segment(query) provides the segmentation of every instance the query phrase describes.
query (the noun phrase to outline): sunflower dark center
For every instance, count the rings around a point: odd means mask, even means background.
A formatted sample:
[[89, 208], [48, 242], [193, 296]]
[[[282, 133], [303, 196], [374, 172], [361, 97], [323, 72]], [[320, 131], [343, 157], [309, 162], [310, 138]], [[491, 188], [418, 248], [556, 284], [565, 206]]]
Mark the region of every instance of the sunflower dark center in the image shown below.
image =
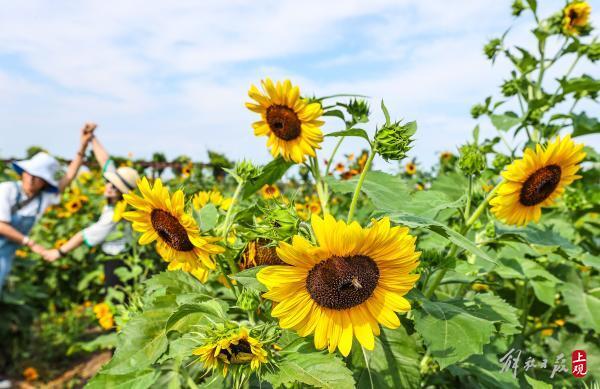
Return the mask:
[[229, 348], [221, 350], [219, 354], [220, 358], [234, 364], [242, 364], [247, 362], [251, 360], [252, 354], [252, 350], [250, 344], [244, 339], [238, 341], [238, 344], [232, 344]]
[[187, 234], [185, 227], [183, 227], [176, 217], [165, 211], [158, 209], [154, 209], [151, 213], [151, 218], [152, 226], [161, 238], [172, 248], [178, 251], [192, 251], [194, 247]]
[[295, 112], [291, 108], [281, 105], [271, 105], [266, 112], [266, 119], [272, 132], [279, 138], [286, 141], [290, 141], [296, 139], [301, 134], [301, 122]]
[[519, 200], [522, 205], [531, 206], [541, 203], [551, 195], [559, 184], [561, 177], [561, 168], [557, 165], [549, 165], [535, 171], [525, 182], [521, 190]]
[[307, 290], [314, 301], [320, 306], [338, 310], [349, 309], [362, 303], [370, 297], [377, 286], [380, 274], [376, 264], [370, 257], [359, 255], [350, 257], [332, 257], [316, 265], [309, 271], [306, 282]]

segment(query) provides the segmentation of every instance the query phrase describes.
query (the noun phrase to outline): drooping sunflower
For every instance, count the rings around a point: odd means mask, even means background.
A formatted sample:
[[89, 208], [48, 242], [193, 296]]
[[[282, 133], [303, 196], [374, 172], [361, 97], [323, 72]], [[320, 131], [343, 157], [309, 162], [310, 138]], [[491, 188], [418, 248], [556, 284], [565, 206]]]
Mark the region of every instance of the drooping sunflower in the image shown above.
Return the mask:
[[332, 353], [337, 347], [345, 357], [351, 351], [353, 334], [363, 346], [371, 351], [374, 347], [374, 335], [379, 336], [381, 324], [389, 328], [396, 328], [401, 324], [395, 312], [408, 312], [411, 304], [402, 296], [408, 292], [419, 278], [419, 274], [409, 274], [418, 266], [420, 253], [415, 251], [415, 238], [408, 234], [408, 228], [391, 227], [389, 218], [374, 220], [370, 228], [362, 228], [356, 221], [348, 225], [342, 221], [337, 221], [329, 214], [324, 219], [313, 215], [311, 223], [319, 245], [315, 246], [301, 236], [295, 236], [290, 244], [281, 241], [276, 254], [290, 266], [270, 266], [261, 270], [256, 278], [270, 290], [263, 296], [275, 302], [271, 314], [278, 318], [281, 327], [295, 329], [301, 337], [314, 333], [314, 345], [319, 349], [327, 347]]
[[535, 151], [529, 148], [525, 150], [523, 158], [515, 161], [506, 168], [502, 175], [505, 181], [498, 190], [497, 196], [490, 201], [491, 210], [497, 218], [508, 224], [522, 226], [532, 221], [539, 222], [542, 207], [551, 206], [554, 202], [564, 191], [566, 186], [570, 185], [574, 180], [581, 177], [575, 174], [580, 168], [579, 164], [586, 155], [582, 150], [583, 144], [575, 144], [568, 134], [562, 140], [559, 136], [545, 148], [538, 144]]
[[297, 163], [302, 163], [309, 156], [315, 156], [315, 149], [320, 148], [320, 144], [323, 140], [323, 135], [320, 128], [325, 123], [319, 119], [323, 113], [320, 103], [310, 103], [300, 97], [299, 87], [293, 86], [289, 80], [275, 83], [268, 79], [261, 81], [263, 93], [253, 84], [247, 94], [256, 102], [247, 102], [245, 107], [261, 115], [261, 120], [252, 124], [255, 136], [268, 136], [267, 144], [273, 156], [281, 155], [285, 160], [291, 160]]
[[203, 363], [206, 368], [212, 370], [221, 369], [224, 377], [228, 370], [231, 365], [250, 365], [251, 370], [257, 370], [262, 364], [267, 362], [267, 353], [262, 346], [261, 342], [249, 335], [248, 329], [241, 328], [237, 334], [233, 334], [223, 339], [215, 340], [195, 349], [192, 354], [199, 356], [199, 361]]
[[171, 196], [168, 189], [164, 187], [160, 179], [156, 180], [152, 188], [145, 177], [137, 183], [142, 197], [132, 193], [123, 196], [127, 203], [138, 210], [123, 213], [124, 218], [132, 222], [133, 229], [142, 233], [138, 243], [145, 245], [156, 241], [156, 249], [160, 256], [169, 263], [168, 270], [182, 270], [190, 273], [199, 269], [214, 269], [215, 265], [211, 256], [225, 251], [222, 247], [212, 244], [220, 239], [213, 237], [200, 236], [200, 230], [194, 218], [184, 210], [185, 201], [183, 192], [179, 190]]
[[587, 26], [591, 12], [591, 6], [587, 2], [579, 1], [568, 4], [563, 10], [563, 20], [562, 22], [563, 32], [568, 35], [575, 35], [579, 34], [581, 29]]

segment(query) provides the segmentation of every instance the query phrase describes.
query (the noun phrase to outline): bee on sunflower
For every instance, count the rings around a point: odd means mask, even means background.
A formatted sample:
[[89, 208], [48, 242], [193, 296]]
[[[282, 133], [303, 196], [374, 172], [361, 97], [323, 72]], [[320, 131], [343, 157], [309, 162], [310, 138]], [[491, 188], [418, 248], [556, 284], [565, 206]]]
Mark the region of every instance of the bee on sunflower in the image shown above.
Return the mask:
[[563, 138], [558, 137], [544, 148], [538, 143], [535, 151], [529, 148], [525, 150], [523, 158], [515, 161], [506, 168], [502, 175], [506, 181], [499, 187], [497, 196], [490, 201], [491, 211], [496, 217], [505, 223], [513, 225], [523, 226], [532, 221], [539, 222], [542, 207], [551, 206], [555, 201], [573, 181], [582, 177], [576, 174], [586, 153], [582, 151], [584, 144], [575, 144], [569, 134]]
[[168, 270], [181, 270], [192, 273], [199, 279], [206, 278], [206, 270], [216, 268], [212, 256], [224, 252], [223, 248], [214, 244], [219, 238], [200, 235], [200, 231], [197, 223], [191, 215], [185, 211], [185, 201], [183, 192], [179, 189], [171, 196], [168, 189], [164, 187], [161, 180], [157, 179], [152, 187], [145, 177], [137, 183], [142, 196], [130, 193], [123, 196], [126, 202], [137, 210], [123, 213], [125, 219], [132, 222], [133, 229], [142, 233], [138, 244], [145, 245], [156, 241], [156, 249], [160, 256], [169, 263]]
[[320, 119], [323, 113], [321, 105], [315, 102], [311, 103], [300, 97], [300, 91], [298, 86], [293, 86], [289, 80], [275, 83], [268, 78], [260, 82], [263, 89], [262, 93], [256, 86], [252, 85], [247, 95], [256, 102], [247, 102], [246, 107], [252, 111], [261, 114], [261, 120], [252, 124], [255, 136], [268, 136], [267, 145], [274, 157], [280, 155], [287, 161], [293, 161], [297, 163], [303, 163], [307, 156], [316, 157], [315, 149], [319, 149], [323, 139], [321, 128], [325, 123]]
[[392, 227], [389, 218], [373, 220], [370, 228], [363, 228], [356, 222], [348, 224], [342, 221], [337, 221], [329, 214], [324, 219], [313, 215], [311, 222], [318, 244], [314, 246], [300, 235], [294, 236], [291, 244], [280, 242], [276, 252], [287, 266], [269, 266], [259, 272], [256, 278], [269, 289], [263, 296], [273, 301], [272, 316], [277, 317], [282, 328], [293, 328], [303, 337], [314, 333], [314, 346], [319, 349], [328, 348], [329, 352], [334, 352], [337, 347], [345, 357], [351, 351], [353, 335], [367, 349], [372, 350], [374, 346], [374, 337], [380, 334], [379, 323], [389, 328], [396, 328], [401, 324], [395, 312], [408, 312], [411, 307], [409, 301], [403, 297], [414, 285], [419, 278], [419, 274], [409, 274], [418, 266], [420, 253], [415, 251], [415, 238], [408, 234], [408, 228]]

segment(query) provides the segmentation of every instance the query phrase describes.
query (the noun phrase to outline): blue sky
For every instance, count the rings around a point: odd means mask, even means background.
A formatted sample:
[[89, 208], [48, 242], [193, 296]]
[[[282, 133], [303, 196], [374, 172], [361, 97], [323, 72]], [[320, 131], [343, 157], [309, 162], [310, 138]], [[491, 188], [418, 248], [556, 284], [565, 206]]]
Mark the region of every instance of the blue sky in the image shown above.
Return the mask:
[[[55, 1], [3, 2], [0, 24], [0, 156], [21, 156], [28, 145], [39, 144], [58, 155], [69, 156], [76, 150], [77, 131], [85, 120], [99, 123], [98, 135], [113, 154], [133, 153], [134, 157], [146, 157], [155, 151], [164, 151], [170, 159], [184, 153], [199, 161], [206, 160], [206, 149], [226, 152], [233, 159], [247, 158], [262, 162], [270, 160], [265, 138], [254, 138], [250, 125], [257, 117], [244, 108], [249, 85], [269, 76], [275, 79], [290, 78], [306, 96], [338, 93], [368, 94], [375, 113], [369, 131], [383, 118], [377, 108], [382, 97], [395, 118], [418, 121], [419, 128], [413, 153], [424, 166], [430, 165], [441, 151], [454, 150], [468, 137], [477, 122], [469, 116], [470, 107], [494, 92], [510, 69], [502, 60], [493, 66], [482, 55], [483, 44], [513, 26], [508, 40], [528, 47], [533, 43], [527, 35], [530, 19], [512, 19], [509, 2], [497, 1], [260, 1], [184, 1], [172, 2], [138, 1], [117, 2], [113, 0], [77, 2]], [[545, 1], [541, 14], [561, 9], [563, 1]], [[361, 142], [352, 140], [344, 143], [343, 152], [359, 151]], [[330, 119], [324, 132], [339, 130], [340, 124]], [[584, 63], [576, 73], [597, 71], [597, 67]], [[335, 141], [327, 140], [320, 155], [327, 156]], [[494, 134], [488, 122], [481, 122], [485, 134]], [[598, 147], [597, 136], [583, 139]]]

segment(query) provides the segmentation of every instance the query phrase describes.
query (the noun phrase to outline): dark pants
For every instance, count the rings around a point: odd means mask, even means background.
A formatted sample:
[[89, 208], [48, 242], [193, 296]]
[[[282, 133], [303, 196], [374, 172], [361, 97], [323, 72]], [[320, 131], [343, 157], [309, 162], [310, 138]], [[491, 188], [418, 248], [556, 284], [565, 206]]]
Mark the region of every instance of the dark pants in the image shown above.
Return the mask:
[[115, 273], [115, 270], [120, 267], [124, 267], [126, 266], [125, 262], [119, 259], [115, 259], [113, 260], [108, 260], [104, 261], [104, 271], [105, 279], [104, 281], [105, 287], [113, 287], [119, 285], [121, 286], [124, 285], [123, 283]]

